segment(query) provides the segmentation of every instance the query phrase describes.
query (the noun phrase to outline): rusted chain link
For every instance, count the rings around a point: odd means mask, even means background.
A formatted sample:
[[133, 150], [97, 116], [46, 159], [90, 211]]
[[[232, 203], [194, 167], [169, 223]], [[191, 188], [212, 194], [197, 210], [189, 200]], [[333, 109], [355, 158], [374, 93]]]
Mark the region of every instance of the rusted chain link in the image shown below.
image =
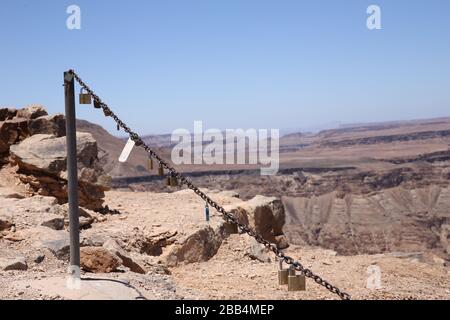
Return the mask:
[[117, 125], [125, 131], [135, 143], [135, 145], [144, 149], [165, 168], [169, 171], [172, 176], [177, 178], [182, 183], [192, 190], [207, 203], [218, 211], [226, 222], [237, 225], [240, 230], [248, 234], [274, 253], [278, 258], [283, 260], [286, 264], [291, 265], [298, 271], [305, 276], [314, 280], [315, 282], [324, 287], [344, 300], [350, 300], [351, 296], [317, 275], [312, 271], [305, 267], [299, 262], [288, 256], [278, 248], [276, 244], [271, 243], [258, 234], [248, 226], [239, 222], [239, 220], [232, 214], [228, 212], [221, 206], [210, 198], [198, 188], [188, 179], [180, 174], [149, 147], [147, 146], [139, 135], [131, 130], [93, 91], [73, 70], [69, 70], [81, 87], [85, 89], [92, 97], [94, 101], [94, 107], [102, 109], [105, 115], [113, 118]]

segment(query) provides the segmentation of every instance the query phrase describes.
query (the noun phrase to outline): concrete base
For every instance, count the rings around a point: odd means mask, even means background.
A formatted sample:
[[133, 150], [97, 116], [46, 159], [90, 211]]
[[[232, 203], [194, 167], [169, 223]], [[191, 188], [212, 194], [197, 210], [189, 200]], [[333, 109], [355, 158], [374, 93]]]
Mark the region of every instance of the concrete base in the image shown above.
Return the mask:
[[63, 277], [55, 277], [38, 280], [26, 281], [21, 281], [16, 284], [17, 289], [34, 289], [40, 292], [44, 296], [73, 300], [146, 300], [137, 289], [129, 285], [128, 281], [103, 277], [83, 277], [81, 282], [73, 281], [69, 278]]

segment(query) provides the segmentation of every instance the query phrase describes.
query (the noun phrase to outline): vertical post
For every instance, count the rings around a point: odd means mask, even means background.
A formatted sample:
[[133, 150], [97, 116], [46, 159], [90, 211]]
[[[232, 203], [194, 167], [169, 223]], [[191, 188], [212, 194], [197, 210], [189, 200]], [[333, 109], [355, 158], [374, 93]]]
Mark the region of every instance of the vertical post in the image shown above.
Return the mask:
[[78, 199], [78, 188], [77, 165], [77, 152], [76, 129], [75, 100], [75, 86], [74, 77], [72, 73], [69, 71], [64, 73], [65, 101], [66, 131], [67, 157], [68, 187], [69, 219], [70, 241], [70, 265], [72, 272], [79, 270], [80, 264], [80, 247], [79, 224]]

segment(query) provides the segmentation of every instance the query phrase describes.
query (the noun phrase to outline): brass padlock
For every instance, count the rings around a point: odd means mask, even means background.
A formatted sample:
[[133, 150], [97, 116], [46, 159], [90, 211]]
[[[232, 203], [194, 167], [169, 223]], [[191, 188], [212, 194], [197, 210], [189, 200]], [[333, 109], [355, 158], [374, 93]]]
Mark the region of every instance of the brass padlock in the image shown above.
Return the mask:
[[170, 179], [170, 183], [171, 187], [177, 187], [178, 185], [178, 180], [176, 176], [172, 175]]
[[79, 96], [79, 103], [82, 104], [91, 104], [92, 102], [92, 98], [90, 94], [88, 93], [84, 93], [84, 88], [81, 88]]
[[284, 285], [288, 284], [288, 278], [289, 270], [287, 269], [283, 269], [283, 259], [279, 259], [279, 263], [278, 278], [279, 285]]
[[159, 164], [158, 171], [158, 175], [162, 177], [163, 175], [164, 177], [164, 168], [162, 164]]
[[102, 106], [98, 100], [94, 99], [94, 108], [99, 109], [103, 108], [102, 107]]
[[168, 175], [167, 174], [166, 181], [167, 186], [171, 186], [171, 177], [172, 176]]
[[306, 289], [306, 279], [304, 275], [296, 275], [296, 271], [292, 266], [289, 270], [288, 281], [288, 291], [305, 291]]
[[154, 166], [153, 163], [153, 158], [150, 156], [149, 155], [147, 166], [147, 168], [149, 172], [153, 171]]

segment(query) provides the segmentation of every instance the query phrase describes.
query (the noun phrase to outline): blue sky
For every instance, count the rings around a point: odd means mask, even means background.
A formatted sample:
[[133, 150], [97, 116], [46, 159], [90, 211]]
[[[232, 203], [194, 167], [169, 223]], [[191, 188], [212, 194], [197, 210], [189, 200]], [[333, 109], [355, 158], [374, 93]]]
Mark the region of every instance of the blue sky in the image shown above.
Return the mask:
[[[44, 104], [51, 113], [64, 111], [62, 76], [64, 70], [73, 67], [127, 123], [141, 133], [167, 133], [176, 128], [192, 129], [194, 120], [203, 120], [205, 128], [305, 128], [336, 122], [350, 123], [450, 116], [450, 0], [381, 1], [349, 0], [281, 1], [253, 0], [196, 0], [124, 1], [0, 0], [0, 6], [0, 105], [18, 107], [32, 103]], [[371, 3], [381, 6], [383, 30], [371, 31], [366, 28], [366, 9]], [[86, 106], [78, 106], [77, 116], [98, 123], [113, 132], [114, 125], [98, 112]], [[82, 11], [81, 30], [67, 30], [66, 25], [66, 8], [73, 3], [79, 5]]]

